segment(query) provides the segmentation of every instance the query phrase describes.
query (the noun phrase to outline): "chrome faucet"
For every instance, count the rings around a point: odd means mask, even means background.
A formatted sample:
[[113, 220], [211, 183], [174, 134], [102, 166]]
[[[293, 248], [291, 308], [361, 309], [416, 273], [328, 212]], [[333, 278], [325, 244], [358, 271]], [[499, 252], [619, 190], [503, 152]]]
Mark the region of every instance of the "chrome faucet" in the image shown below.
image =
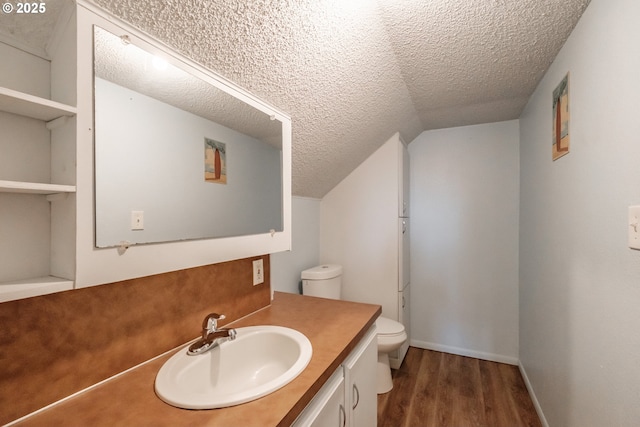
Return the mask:
[[225, 319], [225, 316], [217, 313], [211, 313], [204, 318], [202, 326], [202, 336], [190, 346], [187, 352], [188, 355], [196, 355], [201, 354], [217, 346], [223, 342], [223, 339], [230, 340], [234, 340], [236, 337], [236, 333], [235, 329], [229, 328], [224, 328], [218, 329], [217, 324], [218, 320]]

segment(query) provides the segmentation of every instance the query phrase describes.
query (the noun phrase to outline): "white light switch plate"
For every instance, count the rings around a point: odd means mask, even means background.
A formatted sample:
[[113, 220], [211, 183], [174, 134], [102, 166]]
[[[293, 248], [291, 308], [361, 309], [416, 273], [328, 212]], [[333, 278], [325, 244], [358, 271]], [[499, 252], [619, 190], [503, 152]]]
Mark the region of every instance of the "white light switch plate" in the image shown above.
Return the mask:
[[131, 211], [131, 230], [143, 230], [144, 228], [144, 212], [142, 211]]
[[628, 209], [628, 244], [630, 248], [635, 249], [640, 249], [640, 205], [636, 206], [630, 206]]

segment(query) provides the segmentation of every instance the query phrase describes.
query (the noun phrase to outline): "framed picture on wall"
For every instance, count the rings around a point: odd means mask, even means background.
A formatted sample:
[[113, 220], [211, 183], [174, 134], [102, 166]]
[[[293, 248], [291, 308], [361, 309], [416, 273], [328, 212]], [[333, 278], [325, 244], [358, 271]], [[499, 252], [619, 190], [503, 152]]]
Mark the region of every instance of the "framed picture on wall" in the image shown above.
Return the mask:
[[215, 140], [204, 137], [204, 158], [205, 180], [207, 182], [226, 184], [227, 182], [226, 157], [226, 144]]
[[553, 117], [552, 121], [553, 125], [552, 142], [552, 159], [555, 160], [569, 153], [570, 144], [569, 123], [570, 119], [569, 112], [569, 74], [567, 74], [553, 92]]

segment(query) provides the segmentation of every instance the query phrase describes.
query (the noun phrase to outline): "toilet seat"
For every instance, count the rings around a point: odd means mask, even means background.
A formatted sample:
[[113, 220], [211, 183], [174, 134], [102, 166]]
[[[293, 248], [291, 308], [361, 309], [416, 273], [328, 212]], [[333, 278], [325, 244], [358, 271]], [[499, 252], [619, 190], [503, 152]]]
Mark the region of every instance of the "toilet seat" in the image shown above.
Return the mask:
[[378, 337], [389, 338], [400, 337], [404, 336], [406, 337], [404, 325], [398, 322], [391, 319], [380, 316], [376, 321], [376, 328]]
[[387, 353], [398, 349], [408, 338], [403, 324], [388, 318], [380, 317], [376, 320], [378, 352]]

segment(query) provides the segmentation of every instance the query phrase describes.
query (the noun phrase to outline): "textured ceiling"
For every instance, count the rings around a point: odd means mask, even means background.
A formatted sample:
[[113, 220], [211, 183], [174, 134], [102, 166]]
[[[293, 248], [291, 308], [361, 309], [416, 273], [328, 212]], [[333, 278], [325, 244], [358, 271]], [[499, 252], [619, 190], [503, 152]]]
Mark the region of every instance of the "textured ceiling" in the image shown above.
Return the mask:
[[485, 123], [518, 118], [529, 97], [561, 47], [589, 2], [584, 0], [395, 0], [378, 2], [399, 66], [424, 130], [472, 124]]
[[271, 120], [270, 116], [208, 83], [165, 61], [157, 62], [159, 58], [130, 43], [125, 45], [121, 38], [97, 26], [94, 30], [94, 71], [96, 76], [138, 93], [146, 95], [165, 103], [200, 116], [274, 146], [281, 149], [282, 135], [282, 123], [276, 120]]
[[[293, 194], [321, 198], [397, 130], [408, 143], [424, 130], [514, 119], [518, 117], [528, 99], [588, 4], [588, 0], [165, 0], [94, 0], [101, 6], [291, 115], [293, 123]], [[0, 20], [3, 30], [7, 23], [5, 15]], [[63, 0], [48, 0], [47, 5]]]
[[[4, 41], [28, 52], [49, 60], [51, 55], [49, 42], [54, 31], [57, 23], [65, 19], [65, 8], [69, 11], [69, 7], [72, 3], [71, 0], [53, 0], [51, 1], [43, 1], [45, 8], [44, 13], [17, 13], [17, 1], [2, 2], [3, 6], [3, 10], [0, 14], [0, 41]], [[29, 6], [35, 2], [20, 1], [21, 4], [29, 3]], [[5, 9], [7, 7], [11, 9]]]

